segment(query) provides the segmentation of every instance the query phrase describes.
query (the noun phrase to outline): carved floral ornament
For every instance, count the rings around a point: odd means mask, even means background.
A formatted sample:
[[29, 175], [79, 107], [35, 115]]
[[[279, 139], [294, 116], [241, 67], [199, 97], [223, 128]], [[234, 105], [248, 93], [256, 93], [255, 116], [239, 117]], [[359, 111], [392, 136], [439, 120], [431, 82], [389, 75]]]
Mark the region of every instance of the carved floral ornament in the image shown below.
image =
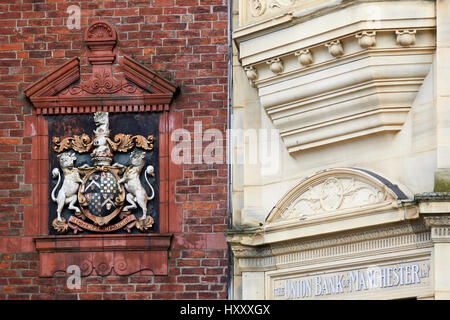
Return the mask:
[[298, 0], [269, 0], [271, 1], [263, 0], [248, 0], [248, 2], [251, 14], [254, 17], [259, 17], [265, 14], [267, 10], [267, 9], [272, 10], [283, 9], [288, 8], [295, 4]]
[[[314, 47], [304, 48], [283, 56], [274, 57], [265, 61], [274, 76], [282, 74], [285, 70], [283, 62], [283, 58], [288, 58], [289, 55], [294, 55], [297, 59], [299, 64], [304, 67], [310, 67], [315, 64], [313, 50], [319, 50], [324, 47], [327, 48], [328, 52], [330, 58], [339, 58], [345, 56], [346, 52], [343, 43], [343, 39], [334, 39], [318, 45]], [[377, 32], [373, 30], [364, 30], [347, 37], [350, 38], [356, 39], [361, 49], [366, 50], [371, 49], [376, 47], [376, 40]], [[409, 47], [414, 45], [416, 41], [416, 36], [417, 30], [413, 29], [401, 29], [395, 31], [396, 41], [396, 45], [404, 47]], [[258, 79], [258, 75], [257, 64], [243, 66], [248, 79], [252, 83]], [[254, 0], [255, 6], [261, 10], [265, 7], [265, 1], [261, 0]]]
[[317, 217], [335, 214], [335, 213], [359, 210], [383, 206], [388, 206], [399, 200], [408, 199], [404, 192], [396, 185], [392, 185], [389, 181], [385, 180], [377, 175], [367, 171], [358, 169], [341, 168], [324, 171], [305, 179], [285, 195], [277, 204], [266, 219], [266, 223], [270, 223], [288, 220], [306, 220]]
[[93, 25], [92, 25], [88, 28], [86, 34], [86, 38], [90, 40], [105, 39], [109, 39], [113, 40], [116, 38], [116, 34], [114, 30], [109, 23], [105, 22], [100, 22]]

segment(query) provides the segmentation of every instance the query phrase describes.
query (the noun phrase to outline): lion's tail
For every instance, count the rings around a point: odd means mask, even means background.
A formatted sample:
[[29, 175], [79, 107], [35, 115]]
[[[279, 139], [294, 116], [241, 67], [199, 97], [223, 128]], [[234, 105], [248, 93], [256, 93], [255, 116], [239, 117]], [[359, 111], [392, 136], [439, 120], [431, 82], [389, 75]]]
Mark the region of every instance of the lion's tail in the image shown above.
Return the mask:
[[155, 192], [153, 188], [148, 179], [148, 176], [147, 175], [149, 171], [150, 167], [151, 166], [148, 166], [145, 172], [145, 179], [147, 183], [151, 190], [152, 194], [149, 198], [148, 196], [148, 200], [152, 200], [154, 197], [155, 196]]
[[57, 200], [55, 196], [56, 189], [57, 189], [61, 181], [61, 176], [60, 172], [58, 168], [54, 168], [52, 171], [52, 174], [53, 178], [56, 178], [57, 175], [58, 179], [58, 180], [56, 185], [52, 191], [51, 196], [52, 199], [55, 203]]

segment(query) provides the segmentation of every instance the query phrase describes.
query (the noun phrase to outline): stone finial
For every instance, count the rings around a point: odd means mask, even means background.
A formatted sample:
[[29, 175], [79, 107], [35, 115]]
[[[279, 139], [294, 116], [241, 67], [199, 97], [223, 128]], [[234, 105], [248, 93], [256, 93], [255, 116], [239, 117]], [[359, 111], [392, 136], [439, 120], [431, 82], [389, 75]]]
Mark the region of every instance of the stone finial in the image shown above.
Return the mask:
[[87, 48], [87, 57], [89, 62], [94, 65], [99, 64], [101, 65], [114, 63], [116, 56], [117, 34], [114, 28], [109, 22], [103, 21], [98, 21], [91, 23], [85, 31], [84, 36], [84, 40], [86, 44]]

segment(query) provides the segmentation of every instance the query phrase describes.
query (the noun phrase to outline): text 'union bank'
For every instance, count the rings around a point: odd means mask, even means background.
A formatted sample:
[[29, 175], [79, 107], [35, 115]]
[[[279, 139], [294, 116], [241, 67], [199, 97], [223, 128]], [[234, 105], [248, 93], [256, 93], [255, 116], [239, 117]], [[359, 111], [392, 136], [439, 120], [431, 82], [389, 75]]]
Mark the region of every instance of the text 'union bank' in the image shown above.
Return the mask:
[[287, 279], [281, 282], [282, 286], [275, 288], [275, 296], [279, 296], [285, 299], [298, 299], [328, 295], [349, 294], [353, 292], [411, 285], [421, 283], [421, 279], [429, 277], [429, 265], [425, 264], [409, 264], [405, 265], [399, 265], [379, 268], [375, 267], [364, 269], [352, 270], [331, 275], [319, 275], [297, 279]]

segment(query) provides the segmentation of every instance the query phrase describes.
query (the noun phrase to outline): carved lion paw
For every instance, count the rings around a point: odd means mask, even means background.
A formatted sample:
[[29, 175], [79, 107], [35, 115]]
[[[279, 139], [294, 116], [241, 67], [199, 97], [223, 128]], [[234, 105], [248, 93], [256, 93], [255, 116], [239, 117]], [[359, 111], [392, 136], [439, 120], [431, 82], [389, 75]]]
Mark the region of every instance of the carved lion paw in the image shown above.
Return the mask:
[[139, 231], [144, 232], [149, 232], [152, 227], [154, 223], [154, 221], [153, 217], [149, 216], [147, 216], [145, 220], [138, 220], [136, 223], [136, 227]]
[[65, 218], [61, 218], [61, 221], [60, 221], [56, 218], [55, 218], [52, 223], [53, 228], [55, 229], [58, 234], [63, 234], [67, 232], [69, 228], [69, 224], [67, 222]]

